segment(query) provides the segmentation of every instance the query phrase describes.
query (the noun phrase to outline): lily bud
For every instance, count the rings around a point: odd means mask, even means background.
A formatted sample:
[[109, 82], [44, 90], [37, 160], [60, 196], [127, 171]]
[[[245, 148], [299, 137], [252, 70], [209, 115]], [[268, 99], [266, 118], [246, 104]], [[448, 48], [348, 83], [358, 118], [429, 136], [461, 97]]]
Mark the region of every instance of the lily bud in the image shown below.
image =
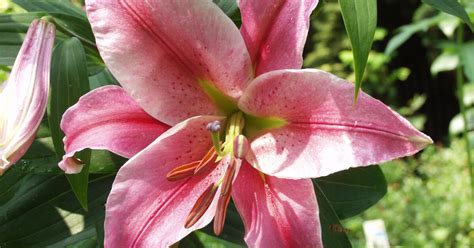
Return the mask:
[[23, 156], [33, 141], [38, 128], [45, 112], [48, 100], [49, 88], [50, 64], [55, 35], [55, 26], [44, 20], [34, 20], [31, 24], [19, 53], [14, 64], [9, 78], [0, 93], [0, 175]]

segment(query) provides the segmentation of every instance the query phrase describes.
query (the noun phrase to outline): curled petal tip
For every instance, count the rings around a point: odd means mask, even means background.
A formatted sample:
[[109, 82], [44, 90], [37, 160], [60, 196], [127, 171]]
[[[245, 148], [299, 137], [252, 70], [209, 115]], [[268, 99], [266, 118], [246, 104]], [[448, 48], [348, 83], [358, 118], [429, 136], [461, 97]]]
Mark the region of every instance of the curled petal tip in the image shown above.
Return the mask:
[[433, 143], [433, 141], [429, 136], [422, 134], [424, 135], [416, 136], [409, 137], [409, 139], [411, 142], [418, 143], [425, 146]]
[[67, 157], [65, 156], [62, 161], [58, 164], [61, 169], [67, 174], [77, 174], [81, 172], [83, 167], [85, 164], [80, 160], [74, 157]]

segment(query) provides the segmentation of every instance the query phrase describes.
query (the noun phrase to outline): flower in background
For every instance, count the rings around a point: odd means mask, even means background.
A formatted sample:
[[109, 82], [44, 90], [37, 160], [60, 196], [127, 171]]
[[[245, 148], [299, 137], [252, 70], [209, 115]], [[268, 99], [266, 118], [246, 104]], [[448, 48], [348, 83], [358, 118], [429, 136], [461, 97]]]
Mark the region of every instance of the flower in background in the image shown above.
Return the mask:
[[322, 247], [319, 212], [311, 177], [320, 177], [353, 167], [378, 163], [413, 154], [431, 143], [431, 139], [417, 130], [407, 121], [379, 101], [361, 92], [357, 106], [353, 106], [354, 85], [326, 72], [311, 69], [301, 70], [303, 49], [309, 26], [309, 17], [318, 0], [294, 1], [239, 1], [242, 18], [241, 30], [211, 1], [195, 0], [172, 1], [168, 0], [133, 1], [89, 0], [86, 7], [100, 53], [108, 67], [123, 87], [106, 86], [89, 93], [65, 113], [61, 125], [66, 135], [65, 142], [66, 154], [59, 166], [67, 172], [79, 172], [82, 164], [74, 158], [74, 153], [86, 148], [107, 149], [131, 159], [119, 170], [108, 199], [105, 226], [105, 247], [168, 247], [194, 230], [204, 227], [214, 219], [214, 232], [219, 235], [224, 225], [227, 206], [232, 197], [245, 225], [245, 240], [250, 247]]
[[2, 85], [3, 89], [0, 94], [0, 104], [1, 108], [0, 117], [0, 175], [23, 156], [33, 141], [38, 128], [45, 112], [47, 105], [49, 90], [49, 79], [51, 58], [55, 35], [55, 26], [45, 20], [34, 20], [31, 24], [25, 37], [24, 41], [14, 64], [8, 80]]

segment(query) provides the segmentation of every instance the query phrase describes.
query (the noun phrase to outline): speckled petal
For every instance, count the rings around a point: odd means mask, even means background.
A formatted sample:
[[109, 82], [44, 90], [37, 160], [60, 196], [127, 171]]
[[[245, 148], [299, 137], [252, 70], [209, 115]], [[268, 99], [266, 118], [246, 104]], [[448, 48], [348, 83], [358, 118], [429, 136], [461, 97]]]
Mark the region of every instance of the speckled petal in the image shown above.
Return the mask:
[[130, 158], [155, 140], [158, 136], [169, 128], [169, 126], [158, 121], [143, 111], [140, 107], [121, 87], [115, 86], [104, 86], [88, 93], [80, 98], [77, 104], [68, 109], [63, 116], [61, 123], [61, 127], [66, 136], [64, 139], [66, 153], [59, 165], [66, 173], [79, 173], [83, 165], [71, 157], [77, 152], [87, 148], [108, 150], [124, 157]]
[[213, 92], [217, 92], [235, 102], [253, 74], [251, 61], [244, 42], [236, 26], [211, 0], [182, 0], [178, 1], [162, 0], [135, 1], [129, 0], [87, 0], [86, 4], [87, 14], [91, 24], [101, 56], [110, 70], [124, 88], [139, 104], [148, 113], [166, 124], [173, 125], [192, 116], [223, 113], [227, 110], [217, 103]]
[[353, 102], [354, 85], [326, 72], [315, 70], [281, 70], [267, 73], [257, 78], [247, 89], [239, 103], [240, 109], [255, 116], [266, 117], [277, 117], [286, 121], [286, 125], [261, 134], [251, 142], [251, 148], [255, 155], [257, 162], [253, 165], [266, 174], [293, 179], [323, 176], [353, 167], [382, 163], [397, 158], [414, 154], [432, 142], [430, 138], [413, 127], [408, 121], [379, 101], [362, 92], [356, 106]]
[[245, 241], [249, 247], [307, 247], [322, 248], [321, 229], [319, 218], [319, 210], [313, 185], [310, 179], [292, 180], [260, 175], [259, 172], [246, 163], [244, 163], [234, 183], [232, 195], [234, 201], [237, 209], [243, 220], [245, 227]]
[[239, 3], [242, 15], [242, 24], [241, 31], [250, 53], [255, 69], [257, 75], [270, 71], [280, 69], [300, 69], [302, 65], [303, 61], [302, 55], [309, 28], [310, 16], [317, 4], [319, 0], [257, 0], [240, 0]]

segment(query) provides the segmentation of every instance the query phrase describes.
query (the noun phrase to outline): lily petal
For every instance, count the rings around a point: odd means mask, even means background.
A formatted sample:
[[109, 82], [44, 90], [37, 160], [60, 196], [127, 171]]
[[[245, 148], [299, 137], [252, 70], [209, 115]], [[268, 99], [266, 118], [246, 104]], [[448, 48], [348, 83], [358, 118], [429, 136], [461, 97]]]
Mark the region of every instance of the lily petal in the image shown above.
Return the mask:
[[44, 20], [34, 20], [30, 26], [15, 62], [8, 80], [5, 84], [0, 94], [0, 105], [2, 109], [0, 116], [0, 175], [19, 159], [23, 156], [33, 141], [46, 109], [49, 91], [50, 62], [55, 35], [55, 26]]
[[245, 241], [249, 247], [322, 247], [321, 233], [319, 217], [319, 211], [313, 186], [310, 179], [293, 180], [287, 179], [280, 179], [275, 177], [260, 175], [259, 172], [246, 163], [244, 163], [233, 186], [232, 196], [238, 211], [242, 217], [245, 227]]
[[115, 86], [104, 86], [88, 93], [80, 98], [76, 104], [67, 110], [63, 116], [61, 123], [61, 127], [65, 134], [64, 144], [66, 153], [59, 165], [66, 173], [79, 173], [83, 166], [71, 157], [77, 152], [87, 148], [96, 149], [105, 149], [127, 158], [131, 157], [154, 141], [158, 136], [170, 127], [158, 121], [143, 111], [140, 107], [121, 87]]
[[[165, 0], [133, 1], [121, 0], [88, 0], [87, 5], [87, 13], [93, 29], [100, 52], [108, 67], [124, 88], [139, 104], [148, 113], [166, 124], [173, 125], [192, 116], [222, 113], [234, 110], [236, 99], [240, 96], [252, 75], [251, 61], [244, 42], [236, 26], [212, 1], [192, 0], [173, 1]], [[225, 98], [234, 105], [220, 110], [215, 104], [221, 98]]]
[[255, 69], [257, 75], [273, 70], [284, 69], [300, 69], [303, 62], [302, 54], [309, 28], [310, 15], [318, 3], [318, 0], [298, 0], [294, 1], [284, 0], [275, 1], [267, 0], [240, 0], [239, 5], [241, 10], [242, 20], [241, 32], [249, 50]]
[[202, 173], [189, 178], [178, 181], [168, 181], [165, 176], [169, 171], [178, 166], [202, 158], [212, 145], [206, 126], [209, 122], [223, 118], [208, 116], [201, 116], [192, 118], [178, 124], [157, 138], [153, 143], [133, 157], [119, 170], [106, 205], [105, 236], [105, 247], [168, 247], [181, 239], [191, 232], [208, 224], [214, 216], [217, 203], [217, 197], [198, 222], [189, 228], [185, 228], [185, 222], [189, 213], [198, 199], [207, 188], [221, 177], [224, 171], [218, 167], [210, 172]]
[[253, 164], [264, 173], [285, 178], [303, 178], [323, 176], [352, 167], [362, 166], [385, 162], [400, 157], [412, 155], [432, 142], [430, 138], [417, 130], [405, 119], [382, 103], [363, 92], [355, 106], [353, 102], [354, 85], [326, 72], [315, 70], [282, 70], [268, 73], [260, 76], [251, 84], [240, 100], [239, 107], [244, 111], [252, 115], [263, 117], [278, 117], [287, 122], [284, 126], [262, 134], [251, 143], [251, 148], [255, 154], [258, 162]]

